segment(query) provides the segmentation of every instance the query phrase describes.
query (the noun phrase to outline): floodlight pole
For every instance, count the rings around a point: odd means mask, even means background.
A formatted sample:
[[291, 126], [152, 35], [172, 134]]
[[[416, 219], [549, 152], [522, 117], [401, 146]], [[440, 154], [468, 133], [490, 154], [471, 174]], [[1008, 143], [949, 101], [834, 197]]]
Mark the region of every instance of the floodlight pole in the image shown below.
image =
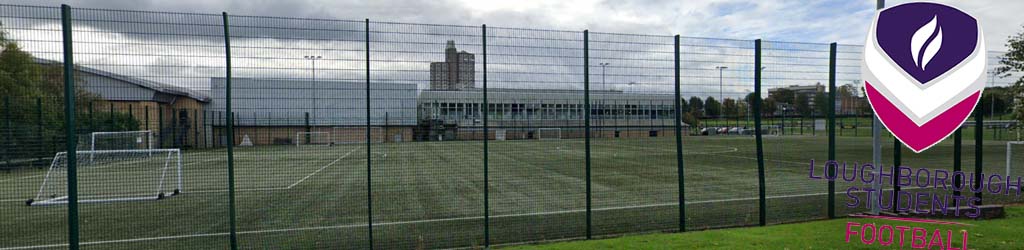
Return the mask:
[[312, 62], [312, 74], [313, 92], [312, 96], [313, 106], [313, 114], [314, 122], [317, 117], [317, 90], [316, 73], [316, 69], [315, 65], [316, 61], [322, 59], [322, 56], [316, 55], [308, 55], [303, 57], [308, 60]]
[[[995, 121], [994, 110], [995, 99], [995, 95], [994, 94], [990, 94], [991, 98], [990, 111], [990, 116], [993, 121]], [[991, 71], [992, 75], [991, 80], [992, 78], [992, 81], [990, 87], [995, 87], [996, 81], [995, 83], [996, 74], [995, 70]]]
[[724, 101], [724, 93], [723, 74], [723, 70], [729, 68], [726, 66], [717, 66], [716, 69], [718, 69], [720, 73], [720, 97], [719, 101], [721, 102]]
[[599, 63], [599, 64], [602, 68], [602, 89], [607, 91], [605, 77], [605, 70], [606, 66], [610, 65], [610, 63], [604, 62], [603, 63]]
[[[882, 125], [877, 115], [877, 112], [873, 112], [872, 139], [872, 156], [873, 154], [872, 164], [877, 172], [876, 176], [880, 177], [883, 171], [881, 165], [881, 129]], [[881, 192], [881, 179], [872, 183], [872, 187], [877, 191], [870, 194], [868, 204], [871, 204], [870, 212], [875, 215], [879, 214], [880, 210], [878, 203]], [[885, 0], [877, 0], [876, 7], [877, 10], [882, 10], [885, 6]]]

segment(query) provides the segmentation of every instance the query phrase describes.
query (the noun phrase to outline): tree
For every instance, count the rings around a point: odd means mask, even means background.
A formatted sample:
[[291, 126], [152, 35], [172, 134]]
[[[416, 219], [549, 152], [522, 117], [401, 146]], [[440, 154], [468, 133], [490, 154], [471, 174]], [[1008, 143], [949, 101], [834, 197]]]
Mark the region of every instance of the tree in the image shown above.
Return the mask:
[[694, 96], [689, 99], [690, 113], [695, 117], [703, 117], [704, 105], [703, 100], [698, 97]]
[[762, 105], [762, 116], [774, 116], [777, 110], [778, 105], [777, 101], [773, 98], [771, 97], [767, 97], [769, 98], [764, 99]]
[[[38, 63], [31, 54], [25, 51], [14, 41], [8, 39], [0, 23], [0, 75], [0, 96], [10, 108], [9, 114], [10, 129], [17, 131], [38, 131], [38, 133], [15, 133], [2, 135], [5, 143], [12, 147], [27, 147], [40, 150], [36, 152], [26, 153], [25, 157], [35, 157], [47, 154], [52, 156], [52, 152], [44, 152], [46, 147], [40, 147], [41, 142], [60, 143], [59, 140], [52, 139], [64, 134], [67, 128], [64, 122], [64, 85], [62, 65]], [[129, 115], [121, 113], [109, 114], [101, 113], [93, 118], [112, 121], [108, 123], [96, 124], [104, 127], [90, 127], [94, 131], [136, 130], [140, 124]], [[89, 102], [102, 103], [99, 97], [80, 88], [75, 89], [75, 103], [77, 110], [86, 110]], [[74, 129], [85, 128], [89, 122], [85, 119], [79, 119]], [[76, 76], [76, 85], [81, 86], [88, 84]]]
[[720, 103], [714, 98], [709, 96], [706, 100], [704, 104], [705, 109], [705, 115], [711, 117], [718, 117], [722, 114], [721, 112], [722, 108]]
[[[996, 69], [996, 74], [1001, 78], [1011, 77], [1011, 73], [1017, 73], [1024, 72], [1024, 30], [1015, 35], [1011, 36], [1006, 45], [1009, 50], [1000, 60], [1001, 66]], [[1024, 76], [1018, 76], [1008, 92], [1009, 96], [1013, 99], [1012, 105], [1014, 119], [1018, 120], [1018, 126], [1024, 122]]]
[[828, 114], [829, 107], [828, 102], [829, 101], [828, 96], [823, 92], [817, 92], [815, 95], [813, 103], [814, 103], [814, 111], [820, 116], [824, 116]]
[[683, 115], [681, 118], [682, 122], [683, 122], [690, 125], [690, 126], [699, 127], [700, 125], [700, 120], [691, 113], [687, 112], [689, 113], [683, 113]]
[[792, 103], [793, 107], [798, 114], [805, 117], [810, 117], [813, 111], [809, 103], [808, 96], [803, 94], [799, 94], [801, 95], [796, 95], [794, 99], [794, 103]]
[[978, 105], [982, 107], [985, 111], [983, 115], [988, 115], [993, 114], [998, 115], [1007, 114], [1010, 110], [1010, 104], [1009, 91], [1007, 87], [989, 87], [984, 90]]
[[749, 112], [750, 112], [750, 106], [748, 103], [744, 102], [737, 102], [736, 108], [737, 110], [737, 116], [740, 117], [747, 117]]
[[748, 104], [752, 105], [753, 104], [756, 97], [755, 94], [757, 94], [752, 92], [750, 93], [749, 93], [745, 96], [744, 101]]
[[795, 94], [792, 90], [785, 88], [778, 88], [769, 92], [769, 97], [774, 99], [777, 102], [783, 103], [794, 104], [795, 106]]
[[737, 104], [735, 100], [731, 98], [727, 98], [723, 100], [722, 109], [722, 113], [727, 117], [737, 117], [737, 116], [739, 112], [737, 109]]
[[682, 113], [688, 113], [690, 110], [689, 104], [687, 102], [685, 98], [681, 98], [680, 101], [680, 108], [679, 112]]

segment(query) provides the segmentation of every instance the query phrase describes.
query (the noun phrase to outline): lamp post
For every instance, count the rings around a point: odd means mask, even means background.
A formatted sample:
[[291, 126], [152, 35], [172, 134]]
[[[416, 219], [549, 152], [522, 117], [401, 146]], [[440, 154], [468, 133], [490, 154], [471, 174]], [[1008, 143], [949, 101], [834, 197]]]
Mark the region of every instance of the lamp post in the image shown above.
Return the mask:
[[603, 90], [607, 90], [606, 86], [605, 77], [605, 70], [606, 66], [610, 65], [610, 63], [604, 62], [603, 63], [599, 63], [599, 64], [602, 68], [602, 88]]
[[322, 56], [316, 55], [308, 55], [303, 57], [308, 60], [312, 62], [312, 71], [313, 93], [312, 97], [313, 105], [313, 120], [316, 121], [317, 115], [317, 100], [316, 96], [317, 96], [316, 69], [315, 65], [316, 61], [322, 59]]
[[716, 69], [718, 69], [720, 73], [720, 97], [719, 101], [722, 101], [724, 98], [724, 92], [723, 75], [723, 71], [724, 69], [728, 69], [728, 67], [724, 66], [717, 66]]
[[[990, 94], [991, 98], [990, 112], [991, 120], [995, 122], [994, 109], [995, 100], [995, 96], [994, 94]], [[997, 73], [993, 70], [992, 72], [991, 70], [992, 76], [992, 78], [990, 87], [995, 87], [996, 85], [996, 79]]]

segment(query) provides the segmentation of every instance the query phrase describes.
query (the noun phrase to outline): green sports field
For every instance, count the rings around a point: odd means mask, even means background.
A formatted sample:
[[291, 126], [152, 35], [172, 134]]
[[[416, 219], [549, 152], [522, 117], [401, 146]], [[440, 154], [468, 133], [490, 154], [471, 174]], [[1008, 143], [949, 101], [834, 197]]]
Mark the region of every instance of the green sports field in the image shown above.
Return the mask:
[[[372, 210], [373, 244], [383, 249], [474, 247], [484, 245], [484, 150], [482, 141], [371, 143], [369, 152], [366, 144], [237, 147], [234, 156], [238, 238], [242, 248], [364, 248], [369, 244], [368, 221]], [[586, 237], [586, 199], [585, 142], [580, 139], [490, 141], [488, 151], [489, 236], [493, 245]], [[182, 150], [183, 194], [152, 201], [81, 204], [81, 240], [86, 248], [113, 249], [222, 249], [228, 247], [229, 214], [227, 158], [225, 149], [208, 150]], [[673, 137], [644, 137], [640, 138], [593, 138], [591, 152], [592, 231], [595, 236], [678, 230], [679, 196], [675, 144]], [[693, 230], [758, 224], [758, 171], [753, 136], [686, 136], [684, 142], [686, 226]], [[827, 157], [827, 136], [766, 136], [764, 140], [768, 223], [779, 223], [826, 218], [827, 183], [807, 178], [809, 160], [824, 161]], [[65, 205], [26, 206], [24, 201], [36, 195], [48, 169], [40, 168], [0, 173], [0, 249], [60, 248], [68, 235]], [[95, 193], [148, 193], [156, 171], [127, 170], [123, 167], [80, 168], [81, 183], [89, 183]], [[923, 154], [903, 153], [904, 166], [952, 169], [952, 143], [948, 140]], [[838, 137], [837, 160], [852, 162], [870, 162], [870, 137]], [[1006, 143], [992, 141], [983, 145], [985, 171], [1006, 171]], [[974, 141], [965, 137], [962, 162], [964, 170], [974, 170]], [[845, 194], [838, 194], [836, 202], [839, 213], [857, 212], [844, 206]], [[889, 162], [892, 141], [887, 139], [884, 162]], [[138, 168], [161, 168], [160, 163], [138, 163]], [[1013, 155], [1024, 163], [1024, 146]], [[372, 209], [368, 204], [368, 179], [372, 190]], [[371, 177], [367, 177], [367, 159], [371, 160]], [[839, 183], [836, 191], [845, 190], [846, 183]], [[1015, 168], [1014, 176], [1024, 172]]]

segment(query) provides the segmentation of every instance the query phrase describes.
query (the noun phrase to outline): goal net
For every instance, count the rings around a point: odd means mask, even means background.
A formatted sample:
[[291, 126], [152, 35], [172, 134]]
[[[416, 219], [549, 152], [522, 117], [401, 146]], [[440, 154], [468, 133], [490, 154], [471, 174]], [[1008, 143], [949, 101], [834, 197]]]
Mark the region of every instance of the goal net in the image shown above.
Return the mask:
[[[91, 160], [76, 160], [78, 197], [79, 203], [95, 203], [152, 200], [160, 200], [180, 194], [182, 190], [182, 169], [180, 149], [134, 149], [132, 150], [99, 150], [77, 151], [77, 159], [91, 158]], [[26, 201], [26, 205], [35, 206], [68, 204], [67, 190], [68, 186], [68, 152], [59, 152], [55, 156], [35, 197]]]
[[[361, 127], [336, 127], [332, 128], [333, 143], [337, 144], [355, 144], [366, 143], [366, 126]], [[384, 143], [386, 136], [383, 127], [370, 127], [370, 143]]]
[[538, 128], [537, 133], [537, 138], [540, 140], [555, 140], [560, 139], [562, 138], [561, 133], [561, 128]]
[[136, 149], [153, 149], [155, 144], [153, 132], [149, 130], [142, 130], [140, 131], [129, 131], [107, 132], [93, 132], [90, 136], [90, 144], [88, 148], [93, 151], [100, 150], [113, 150]]
[[1024, 154], [1024, 141], [1011, 141], [1007, 142], [1006, 151], [1006, 172], [1004, 178], [1007, 178], [1015, 176], [1020, 176], [1024, 175]]
[[331, 133], [327, 132], [297, 132], [294, 141], [296, 146], [311, 145], [328, 145], [332, 143]]

